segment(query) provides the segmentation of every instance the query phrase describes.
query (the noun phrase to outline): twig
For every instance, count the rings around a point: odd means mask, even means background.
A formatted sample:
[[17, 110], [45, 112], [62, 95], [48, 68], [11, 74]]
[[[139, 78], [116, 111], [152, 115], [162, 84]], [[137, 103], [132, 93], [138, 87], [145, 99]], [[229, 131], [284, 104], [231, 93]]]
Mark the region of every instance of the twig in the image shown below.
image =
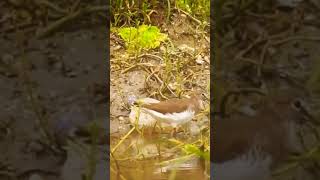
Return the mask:
[[133, 65], [132, 65], [121, 72], [122, 74], [126, 73], [131, 70], [137, 67], [137, 66], [141, 66], [140, 67], [144, 68], [144, 66], [151, 67], [157, 66], [150, 63], [138, 63]]
[[133, 65], [127, 68], [120, 73], [123, 74], [124, 74], [138, 66], [136, 63], [135, 65]]
[[175, 8], [178, 12], [182, 12], [183, 13], [197, 23], [201, 25], [202, 24], [200, 20], [197, 19], [185, 11], [179, 8], [175, 7]]
[[162, 91], [164, 84], [165, 83], [161, 83], [161, 85], [159, 89], [158, 90], [159, 94], [163, 97], [161, 98], [168, 99], [164, 94], [163, 96]]
[[[121, 174], [119, 174], [119, 176], [122, 180], [126, 180], [126, 178]], [[110, 170], [117, 174], [118, 174], [117, 171], [116, 171], [111, 167], [110, 166]]]
[[162, 58], [159, 56], [152, 54], [143, 54], [139, 56], [139, 58], [144, 57], [144, 56], [153, 58], [158, 59], [162, 62], [164, 62], [163, 58]]

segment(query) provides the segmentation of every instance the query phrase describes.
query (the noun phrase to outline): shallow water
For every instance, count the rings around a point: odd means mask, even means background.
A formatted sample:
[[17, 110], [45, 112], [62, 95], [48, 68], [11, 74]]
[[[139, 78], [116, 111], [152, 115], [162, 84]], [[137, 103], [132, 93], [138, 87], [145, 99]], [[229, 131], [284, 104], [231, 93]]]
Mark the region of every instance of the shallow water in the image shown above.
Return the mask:
[[[142, 137], [137, 134], [133, 134], [120, 145], [111, 158], [110, 162], [111, 172], [111, 180], [124, 179], [151, 179], [162, 180], [171, 178], [176, 180], [183, 179], [198, 179], [202, 180], [209, 179], [209, 176], [204, 173], [205, 172], [209, 173], [209, 161], [205, 162], [197, 157], [188, 157], [180, 161], [176, 161], [162, 164], [159, 163], [177, 158], [187, 156], [181, 152], [181, 149], [177, 148], [168, 141], [168, 137], [160, 135], [156, 135], [152, 137]], [[115, 144], [112, 144], [111, 149], [115, 147]], [[207, 168], [205, 165], [206, 162]]]
[[[210, 178], [204, 174], [204, 170], [199, 163], [197, 158], [189, 162], [182, 163], [178, 165], [166, 166], [162, 167], [154, 164], [161, 162], [158, 160], [151, 160], [135, 161], [118, 162], [120, 172], [118, 175], [116, 171], [111, 170], [111, 180], [122, 179], [120, 175], [128, 179], [146, 179], [165, 180], [175, 177], [176, 180], [189, 178], [191, 179], [195, 179], [204, 180]], [[115, 163], [111, 161], [111, 166], [114, 167]]]

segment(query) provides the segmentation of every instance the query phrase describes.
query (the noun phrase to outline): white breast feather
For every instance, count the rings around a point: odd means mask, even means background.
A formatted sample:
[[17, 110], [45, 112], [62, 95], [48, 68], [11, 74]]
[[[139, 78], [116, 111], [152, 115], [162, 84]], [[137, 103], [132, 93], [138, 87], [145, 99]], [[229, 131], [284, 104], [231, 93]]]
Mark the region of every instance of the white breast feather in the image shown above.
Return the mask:
[[142, 128], [144, 126], [152, 126], [156, 123], [156, 119], [149, 114], [145, 113], [142, 111], [140, 111], [140, 115], [138, 120], [135, 118], [137, 118], [138, 114], [139, 108], [135, 106], [134, 105], [131, 109], [131, 111], [129, 115], [129, 119], [131, 123], [131, 124], [135, 124], [137, 120], [137, 123], [140, 128]]
[[152, 116], [156, 119], [157, 119], [166, 123], [168, 123], [175, 127], [180, 124], [183, 124], [191, 120], [194, 116], [194, 111], [187, 110], [187, 111], [180, 113], [169, 113], [163, 114], [153, 110], [145, 109], [147, 108], [142, 108], [142, 110], [146, 112]]

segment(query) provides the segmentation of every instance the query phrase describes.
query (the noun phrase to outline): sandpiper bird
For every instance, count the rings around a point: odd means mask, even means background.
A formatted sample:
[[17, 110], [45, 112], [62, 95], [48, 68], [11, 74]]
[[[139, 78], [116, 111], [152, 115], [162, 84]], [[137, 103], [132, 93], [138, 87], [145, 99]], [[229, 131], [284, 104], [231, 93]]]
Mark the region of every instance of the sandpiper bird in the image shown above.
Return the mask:
[[178, 99], [176, 98], [163, 101], [149, 103], [145, 103], [141, 105], [141, 112], [142, 112], [149, 115], [157, 121], [160, 121], [160, 123], [168, 124], [172, 126], [173, 127], [172, 136], [176, 134], [176, 131], [177, 127], [186, 123], [193, 119], [195, 115], [196, 114], [201, 111], [204, 107], [202, 99], [199, 94], [194, 93], [189, 97], [191, 98]]

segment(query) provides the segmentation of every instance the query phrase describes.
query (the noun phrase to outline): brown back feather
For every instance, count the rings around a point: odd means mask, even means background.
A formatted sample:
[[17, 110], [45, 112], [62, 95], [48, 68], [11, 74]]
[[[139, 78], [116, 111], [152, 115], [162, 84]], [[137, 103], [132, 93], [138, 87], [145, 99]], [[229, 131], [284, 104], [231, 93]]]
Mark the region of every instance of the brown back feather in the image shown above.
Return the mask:
[[159, 112], [164, 114], [167, 113], [179, 113], [184, 111], [190, 108], [196, 112], [196, 114], [199, 110], [198, 104], [199, 105], [197, 97], [193, 97], [189, 99], [171, 99], [157, 103], [146, 104], [142, 105], [142, 107]]

